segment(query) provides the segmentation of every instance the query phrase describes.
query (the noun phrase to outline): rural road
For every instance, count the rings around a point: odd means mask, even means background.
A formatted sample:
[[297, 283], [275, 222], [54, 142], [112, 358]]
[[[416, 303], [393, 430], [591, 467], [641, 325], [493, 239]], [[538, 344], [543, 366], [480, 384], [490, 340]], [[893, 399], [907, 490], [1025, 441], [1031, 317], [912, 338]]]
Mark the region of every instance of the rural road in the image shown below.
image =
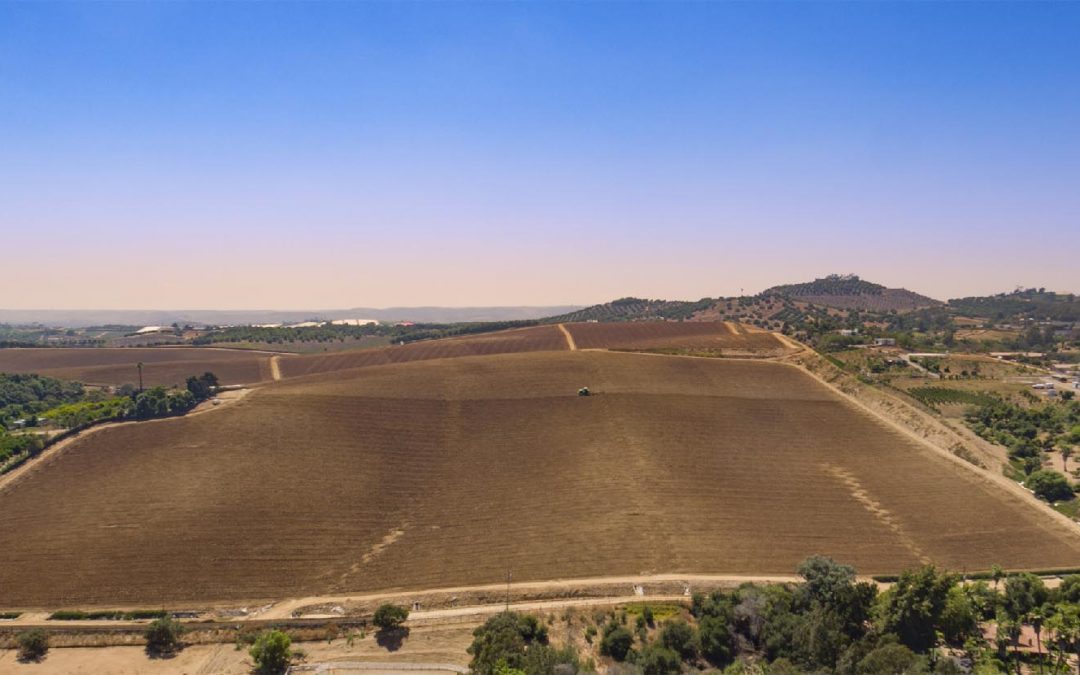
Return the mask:
[[[719, 584], [736, 586], [744, 582], [767, 583], [800, 582], [802, 577], [795, 575], [716, 575], [690, 574], [660, 574], [656, 575], [622, 576], [511, 583], [508, 588], [511, 593], [580, 589], [580, 587], [613, 586], [612, 595], [530, 602], [511, 602], [511, 608], [536, 604], [548, 606], [552, 603], [567, 603], [560, 606], [606, 602], [639, 601], [644, 598], [657, 599], [661, 596], [648, 596], [649, 584], [683, 582], [692, 588], [694, 583]], [[316, 596], [286, 600], [267, 607], [265, 611], [252, 613], [249, 618], [262, 620], [291, 618], [294, 612], [303, 608], [319, 605], [339, 605], [349, 603], [375, 602], [412, 596], [446, 595], [451, 596], [472, 592], [507, 592], [508, 586], [504, 583], [482, 585], [453, 587], [410, 591], [398, 591], [350, 596]], [[435, 610], [420, 610], [410, 613], [414, 617], [462, 616], [476, 613], [498, 612], [506, 606], [502, 603]], [[627, 590], [632, 592], [635, 586], [641, 586], [645, 594], [626, 596]], [[679, 599], [685, 596], [672, 596]]]
[[559, 329], [563, 334], [565, 336], [568, 348], [571, 351], [577, 351], [577, 347], [573, 337], [569, 330], [568, 330], [564, 324], [561, 323], [557, 325]]
[[279, 363], [280, 357], [279, 355], [275, 355], [270, 358], [269, 365], [270, 365], [271, 377], [273, 381], [278, 381], [282, 379]]

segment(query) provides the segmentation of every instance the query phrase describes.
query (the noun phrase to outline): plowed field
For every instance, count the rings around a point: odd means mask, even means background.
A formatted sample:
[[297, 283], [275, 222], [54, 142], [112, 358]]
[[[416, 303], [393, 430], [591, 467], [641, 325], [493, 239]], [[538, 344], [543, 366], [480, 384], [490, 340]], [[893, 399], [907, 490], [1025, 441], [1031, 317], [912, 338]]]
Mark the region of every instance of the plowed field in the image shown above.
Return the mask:
[[187, 377], [209, 371], [215, 372], [223, 384], [248, 384], [270, 379], [269, 356], [261, 353], [237, 350], [193, 348], [28, 348], [24, 349], [0, 349], [0, 372], [36, 373], [61, 379], [78, 381], [89, 384], [120, 385], [126, 383], [138, 384], [137, 363], [144, 362], [143, 377], [146, 386], [183, 384]]
[[[995, 562], [1012, 569], [1075, 565], [1080, 558], [1080, 538], [1026, 502], [911, 441], [790, 366], [774, 363], [582, 351], [503, 355], [397, 364], [267, 384], [234, 405], [193, 417], [115, 427], [89, 436], [0, 493], [0, 606], [144, 605], [499, 582], [510, 568], [516, 581], [652, 572], [789, 573], [808, 554], [823, 553], [855, 565], [864, 573], [894, 572], [926, 559], [954, 569], [988, 568]], [[584, 384], [598, 395], [577, 397]]]
[[575, 323], [566, 325], [572, 334], [579, 349], [595, 348], [636, 350], [675, 349], [712, 351], [734, 355], [751, 355], [766, 356], [777, 355], [785, 351], [785, 345], [769, 332], [741, 324], [721, 322], [627, 322], [623, 323]]
[[410, 343], [405, 345], [330, 354], [308, 355], [282, 358], [280, 364], [283, 376], [287, 377], [337, 371], [353, 368], [436, 359], [470, 356], [539, 351], [555, 351], [568, 349], [565, 338], [555, 325], [494, 332], [487, 334]]

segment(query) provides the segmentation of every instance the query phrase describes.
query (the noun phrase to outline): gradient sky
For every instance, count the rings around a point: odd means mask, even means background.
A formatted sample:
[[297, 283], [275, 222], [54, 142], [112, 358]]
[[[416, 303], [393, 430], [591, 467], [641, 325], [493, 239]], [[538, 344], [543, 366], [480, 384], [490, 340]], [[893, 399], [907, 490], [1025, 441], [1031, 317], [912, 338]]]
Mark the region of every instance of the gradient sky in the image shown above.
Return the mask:
[[943, 298], [1008, 290], [1019, 284], [1080, 292], [1080, 3], [564, 4], [0, 3], [0, 308], [323, 308], [348, 306], [586, 304], [628, 295], [685, 299], [732, 294], [843, 271]]

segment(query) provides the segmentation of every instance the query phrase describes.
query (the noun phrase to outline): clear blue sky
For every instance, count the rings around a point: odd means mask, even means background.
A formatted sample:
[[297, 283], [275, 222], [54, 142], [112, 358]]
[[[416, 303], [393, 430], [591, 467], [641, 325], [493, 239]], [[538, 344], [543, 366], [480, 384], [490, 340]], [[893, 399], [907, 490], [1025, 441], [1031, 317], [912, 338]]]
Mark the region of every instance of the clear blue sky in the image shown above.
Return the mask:
[[30, 308], [318, 308], [347, 306], [589, 303], [626, 295], [698, 299], [845, 271], [941, 297], [1008, 290], [1018, 283], [1080, 292], [1080, 3], [627, 4], [597, 3], [370, 3], [52, 3], [0, 4], [0, 227], [4, 251], [0, 306]]

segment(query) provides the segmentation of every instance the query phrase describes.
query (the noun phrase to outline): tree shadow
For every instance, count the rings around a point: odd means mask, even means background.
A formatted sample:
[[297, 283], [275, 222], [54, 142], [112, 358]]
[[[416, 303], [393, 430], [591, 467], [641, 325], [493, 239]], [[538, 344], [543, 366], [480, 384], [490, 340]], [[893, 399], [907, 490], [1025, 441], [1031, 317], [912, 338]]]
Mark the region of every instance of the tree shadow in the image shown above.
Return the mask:
[[156, 660], [167, 660], [175, 658], [183, 649], [185, 645], [178, 645], [172, 649], [166, 650], [151, 648], [149, 645], [145, 647], [145, 652], [148, 658]]
[[401, 646], [410, 633], [410, 629], [406, 627], [397, 627], [399, 628], [381, 630], [377, 631], [375, 635], [376, 642], [379, 646], [384, 648], [391, 652], [397, 651]]

